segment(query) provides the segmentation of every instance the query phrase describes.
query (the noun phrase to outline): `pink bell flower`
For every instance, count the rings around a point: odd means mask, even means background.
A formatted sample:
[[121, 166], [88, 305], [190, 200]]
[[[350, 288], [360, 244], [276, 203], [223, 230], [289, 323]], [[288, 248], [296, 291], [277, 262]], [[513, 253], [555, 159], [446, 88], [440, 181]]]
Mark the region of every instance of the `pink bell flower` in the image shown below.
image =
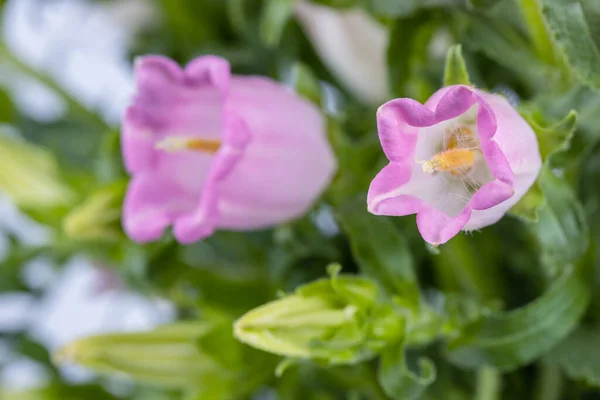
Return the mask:
[[384, 151], [390, 163], [379, 172], [370, 185], [367, 202], [369, 211], [376, 215], [403, 216], [416, 213], [417, 226], [424, 240], [434, 245], [445, 243], [461, 231], [473, 231], [495, 223], [522, 197], [536, 180], [542, 164], [536, 136], [532, 129], [505, 98], [469, 87], [456, 85], [443, 88], [436, 92], [424, 105], [412, 99], [403, 98], [390, 101], [380, 107], [377, 114], [379, 136]]
[[170, 59], [159, 56], [146, 56], [137, 60], [135, 66], [137, 93], [123, 120], [122, 145], [125, 165], [132, 178], [124, 201], [123, 222], [125, 231], [134, 241], [145, 242], [158, 239], [166, 228], [172, 225], [175, 237], [182, 243], [190, 243], [210, 236], [216, 229], [251, 230], [269, 227], [298, 217], [306, 212], [328, 184], [335, 170], [334, 157], [326, 138], [324, 120], [318, 108], [271, 79], [252, 76], [231, 76], [228, 61], [214, 56], [196, 58], [183, 69]]

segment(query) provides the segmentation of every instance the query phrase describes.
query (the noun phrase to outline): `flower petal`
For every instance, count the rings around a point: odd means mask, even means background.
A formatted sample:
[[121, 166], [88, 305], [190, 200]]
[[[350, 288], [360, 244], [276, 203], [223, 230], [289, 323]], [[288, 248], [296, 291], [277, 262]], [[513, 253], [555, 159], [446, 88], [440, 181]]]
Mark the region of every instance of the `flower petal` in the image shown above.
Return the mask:
[[424, 240], [434, 245], [443, 244], [459, 233], [461, 229], [465, 226], [471, 215], [471, 207], [465, 207], [461, 213], [455, 217], [449, 217], [447, 214], [432, 207], [426, 206], [421, 209], [417, 215], [417, 226]]
[[457, 117], [467, 111], [474, 103], [473, 93], [467, 88], [460, 86], [456, 86], [445, 91], [436, 108], [432, 110], [426, 106], [412, 99], [402, 98], [389, 101], [380, 107], [377, 112], [377, 122], [379, 135], [383, 150], [390, 161], [401, 161], [413, 158], [417, 139], [418, 128], [427, 127], [437, 124], [443, 121]]
[[185, 69], [185, 77], [187, 83], [196, 86], [201, 86], [207, 84], [207, 83], [219, 89], [223, 95], [227, 93], [229, 89], [231, 77], [230, 65], [226, 60], [215, 56], [203, 56], [195, 59], [188, 64]]
[[162, 178], [149, 174], [138, 174], [130, 182], [124, 203], [123, 216], [124, 231], [134, 240], [140, 242], [146, 242], [158, 239], [177, 216], [189, 210], [194, 204], [194, 198], [186, 191], [181, 189], [168, 178]]

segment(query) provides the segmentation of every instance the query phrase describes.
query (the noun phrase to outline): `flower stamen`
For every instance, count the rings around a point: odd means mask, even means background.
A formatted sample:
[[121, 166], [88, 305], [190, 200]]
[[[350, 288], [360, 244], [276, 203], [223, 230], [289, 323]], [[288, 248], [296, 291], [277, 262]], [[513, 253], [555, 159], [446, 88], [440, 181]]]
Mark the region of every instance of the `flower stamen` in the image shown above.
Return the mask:
[[461, 176], [463, 171], [472, 167], [475, 162], [475, 151], [467, 149], [456, 148], [452, 148], [445, 151], [443, 151], [435, 155], [428, 161], [421, 162], [422, 167], [424, 172], [428, 173], [443, 172], [450, 172]]
[[155, 145], [155, 149], [163, 150], [171, 153], [185, 150], [189, 150], [205, 152], [212, 154], [216, 153], [219, 149], [221, 145], [221, 141], [218, 139], [208, 139], [193, 137], [180, 137], [170, 136], [158, 141]]

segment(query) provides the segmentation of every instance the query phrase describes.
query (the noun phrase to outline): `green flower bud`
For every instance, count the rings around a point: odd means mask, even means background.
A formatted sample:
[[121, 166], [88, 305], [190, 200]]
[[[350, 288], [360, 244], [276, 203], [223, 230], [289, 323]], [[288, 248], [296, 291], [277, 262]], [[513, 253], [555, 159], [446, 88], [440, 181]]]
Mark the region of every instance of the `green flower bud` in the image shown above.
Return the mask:
[[43, 209], [67, 205], [74, 199], [74, 194], [63, 182], [59, 175], [59, 170], [56, 161], [51, 153], [41, 148], [14, 137], [4, 134], [0, 134], [0, 181], [0, 190], [6, 193], [18, 206], [28, 209]]
[[200, 398], [229, 398], [238, 396], [253, 390], [265, 380], [274, 364], [272, 359], [263, 353], [257, 352], [235, 341], [231, 333], [231, 320], [223, 319], [215, 323], [209, 322], [192, 322], [169, 325], [147, 332], [100, 335], [82, 339], [74, 342], [61, 349], [55, 356], [55, 362], [73, 361], [103, 373], [114, 374], [124, 374], [134, 380], [160, 387], [181, 389]]
[[384, 338], [388, 336], [391, 328], [395, 335], [403, 335], [402, 323], [382, 323], [380, 316], [398, 321], [399, 315], [380, 311], [378, 287], [368, 279], [352, 276], [334, 276], [330, 279], [323, 279], [301, 286], [292, 294], [252, 310], [240, 318], [234, 325], [234, 334], [241, 341], [259, 349], [273, 353], [294, 358], [317, 359], [333, 364], [353, 363], [373, 357], [385, 344]]
[[82, 203], [76, 207], [67, 215], [63, 221], [63, 229], [66, 235], [74, 239], [89, 240], [106, 240], [117, 239], [122, 236], [121, 223], [121, 209], [126, 188], [126, 182], [116, 182], [95, 191]]

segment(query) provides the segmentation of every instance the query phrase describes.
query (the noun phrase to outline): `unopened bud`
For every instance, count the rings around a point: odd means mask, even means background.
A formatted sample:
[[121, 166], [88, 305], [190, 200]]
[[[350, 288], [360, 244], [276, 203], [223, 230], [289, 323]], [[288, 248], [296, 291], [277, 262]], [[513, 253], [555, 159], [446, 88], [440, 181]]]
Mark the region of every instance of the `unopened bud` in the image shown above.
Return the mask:
[[126, 182], [117, 182], [99, 189], [94, 192], [86, 199], [69, 213], [63, 221], [63, 229], [66, 234], [74, 239], [91, 240], [109, 240], [121, 237], [121, 209], [126, 187]]
[[46, 209], [69, 204], [74, 198], [73, 192], [61, 180], [57, 163], [51, 153], [43, 149], [18, 138], [0, 133], [0, 191], [4, 192], [20, 207], [27, 209]]
[[[234, 325], [234, 334], [241, 341], [265, 351], [294, 358], [318, 359], [334, 364], [352, 363], [372, 357], [386, 344], [372, 334], [373, 316], [378, 315], [379, 290], [375, 284], [367, 279], [355, 276], [337, 276], [334, 271], [332, 278], [319, 280], [299, 287], [294, 293], [252, 310], [240, 318]], [[377, 335], [386, 336], [380, 331], [384, 326], [378, 322]]]

